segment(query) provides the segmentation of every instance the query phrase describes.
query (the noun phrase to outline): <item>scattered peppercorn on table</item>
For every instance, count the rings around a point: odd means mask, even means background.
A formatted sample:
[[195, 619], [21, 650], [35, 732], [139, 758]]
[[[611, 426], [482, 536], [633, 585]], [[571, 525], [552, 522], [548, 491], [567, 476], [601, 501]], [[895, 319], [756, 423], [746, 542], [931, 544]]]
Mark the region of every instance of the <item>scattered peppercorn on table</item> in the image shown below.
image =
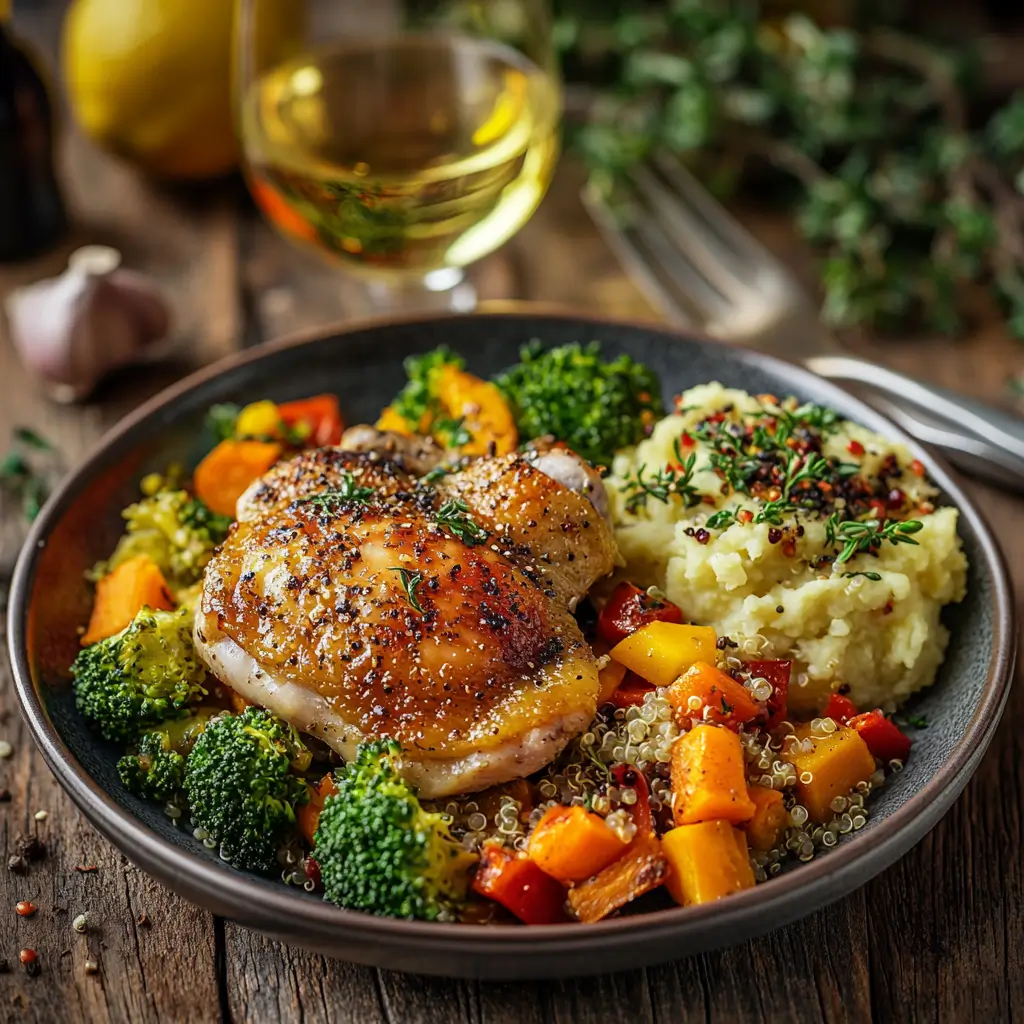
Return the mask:
[[[144, 877], [92, 831], [53, 781], [20, 721], [5, 664], [0, 681], [0, 826], [5, 841], [0, 890], [8, 918], [0, 937], [0, 1002], [11, 1020], [250, 1021], [294, 1020], [411, 1021], [681, 1021], [704, 1016], [733, 1020], [948, 1019], [1007, 1019], [1024, 998], [1024, 968], [1015, 939], [1024, 925], [1024, 878], [1018, 856], [1024, 764], [1012, 724], [1024, 708], [1020, 687], [1014, 694], [1004, 727], [957, 808], [909, 856], [858, 893], [792, 927], [746, 945], [655, 969], [575, 982], [491, 985], [417, 978], [336, 963], [256, 935], [190, 905]], [[685, 658], [661, 667], [673, 705], [715, 709], [671, 754], [679, 794], [658, 857], [638, 842], [621, 858], [626, 839], [603, 827], [598, 843], [585, 841], [593, 824], [582, 807], [549, 812], [535, 830], [535, 849], [519, 870], [535, 870], [539, 890], [528, 914], [550, 913], [542, 886], [562, 892], [585, 867], [571, 844], [584, 843], [587, 875], [600, 884], [575, 888], [574, 911], [583, 918], [658, 877], [680, 904], [702, 903], [753, 884], [749, 854], [771, 850], [787, 815], [776, 790], [747, 785], [736, 774], [736, 732], [718, 726], [744, 715], [743, 698], [715, 668], [714, 638], [692, 633]], [[195, 365], [211, 361], [242, 337], [253, 340], [338, 318], [335, 274], [294, 254], [238, 206], [229, 188], [193, 204], [164, 197], [73, 138], [65, 155], [74, 205], [89, 219], [111, 221], [130, 239], [160, 235], [171, 262], [192, 268], [167, 286], [189, 296], [194, 322], [185, 356]], [[567, 167], [542, 211], [514, 246], [528, 258], [526, 295], [624, 315], [650, 314], [591, 228], [575, 197], [579, 179]], [[875, 766], [868, 747], [900, 760], [900, 740], [879, 721], [837, 701], [818, 722], [798, 728], [792, 758], [801, 805], [811, 821], [826, 820]], [[65, 461], [75, 461], [104, 428], [169, 379], [157, 368], [107, 390], [99, 407], [63, 409], [45, 403], [25, 377], [4, 338], [0, 346], [5, 400], [0, 412], [4, 436], [16, 425], [30, 425], [57, 444]], [[1006, 372], [1024, 366], [1024, 354], [995, 332], [980, 332], [968, 347], [921, 341], [877, 349], [887, 360], [979, 394], [995, 394]], [[626, 646], [602, 671], [602, 688], [628, 709], [643, 699]], [[986, 492], [983, 500], [1015, 565], [1024, 563], [1016, 501]], [[23, 30], [52, 55], [61, 5], [43, 2], [23, 16]], [[19, 508], [4, 507], [2, 562], [9, 573], [21, 528]], [[636, 595], [622, 597], [624, 630], [601, 637], [609, 651], [636, 633]], [[29, 270], [0, 269], [0, 296], [27, 277]], [[159, 582], [131, 572], [129, 552], [123, 563], [133, 587], [153, 589]], [[776, 683], [767, 664], [758, 668], [769, 699]], [[118, 608], [110, 606], [97, 631], [113, 629]], [[721, 783], [694, 787], [692, 800], [685, 781], [699, 776]], [[509, 880], [496, 862], [490, 885]], [[214, 494], [223, 483], [213, 465], [209, 474]], [[676, 625], [669, 614], [654, 619], [658, 629]], [[776, 976], [784, 963], [786, 983], [759, 984]], [[494, 291], [507, 290], [499, 264]]]

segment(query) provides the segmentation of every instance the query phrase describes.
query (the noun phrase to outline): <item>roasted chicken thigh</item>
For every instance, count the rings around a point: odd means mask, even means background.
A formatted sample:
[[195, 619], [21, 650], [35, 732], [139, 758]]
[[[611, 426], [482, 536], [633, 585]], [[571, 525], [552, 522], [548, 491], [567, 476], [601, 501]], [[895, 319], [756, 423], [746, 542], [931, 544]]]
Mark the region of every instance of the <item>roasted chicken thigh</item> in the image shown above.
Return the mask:
[[207, 568], [194, 632], [198, 649], [213, 673], [246, 698], [269, 708], [349, 758], [366, 738], [388, 735], [403, 745], [404, 771], [427, 798], [477, 790], [539, 770], [591, 721], [598, 689], [596, 662], [569, 609], [594, 580], [610, 571], [616, 556], [610, 528], [587, 496], [547, 476], [522, 455], [480, 460], [432, 485], [417, 485], [402, 469], [377, 454], [326, 449], [300, 455], [274, 469], [239, 502], [239, 523]]

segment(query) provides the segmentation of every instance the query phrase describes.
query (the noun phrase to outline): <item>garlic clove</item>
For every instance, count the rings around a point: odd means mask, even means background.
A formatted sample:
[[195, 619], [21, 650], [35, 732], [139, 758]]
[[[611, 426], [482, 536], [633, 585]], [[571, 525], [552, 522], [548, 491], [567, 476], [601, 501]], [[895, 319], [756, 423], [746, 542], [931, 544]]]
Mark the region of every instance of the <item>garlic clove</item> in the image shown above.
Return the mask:
[[59, 277], [40, 281], [12, 293], [5, 305], [12, 340], [25, 366], [39, 377], [58, 401], [79, 401], [87, 397], [105, 375], [114, 369], [150, 358], [157, 343], [169, 336], [171, 325], [170, 308], [159, 288], [144, 275], [120, 267], [121, 257], [115, 249], [103, 246], [87, 246], [70, 255], [67, 271]]

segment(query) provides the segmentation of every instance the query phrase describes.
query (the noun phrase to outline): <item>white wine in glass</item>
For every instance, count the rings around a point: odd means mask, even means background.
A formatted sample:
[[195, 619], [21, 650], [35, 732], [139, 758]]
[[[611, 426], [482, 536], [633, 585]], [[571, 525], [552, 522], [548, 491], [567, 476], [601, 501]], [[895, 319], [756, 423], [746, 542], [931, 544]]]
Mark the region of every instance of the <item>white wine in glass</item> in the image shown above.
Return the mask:
[[318, 7], [336, 12], [335, 29], [310, 32], [296, 54], [275, 60], [272, 46], [259, 42], [260, 0], [241, 0], [238, 55], [242, 137], [248, 179], [257, 204], [282, 233], [325, 254], [374, 283], [382, 304], [420, 303], [425, 294], [444, 291], [460, 282], [463, 268], [493, 251], [516, 233], [532, 215], [548, 187], [558, 155], [561, 92], [554, 70], [546, 0], [500, 0], [505, 14], [495, 25], [483, 3], [434, 5], [435, 20], [418, 20], [414, 31], [403, 5], [392, 5], [392, 28], [365, 26], [367, 6], [362, 0], [324, 0]]

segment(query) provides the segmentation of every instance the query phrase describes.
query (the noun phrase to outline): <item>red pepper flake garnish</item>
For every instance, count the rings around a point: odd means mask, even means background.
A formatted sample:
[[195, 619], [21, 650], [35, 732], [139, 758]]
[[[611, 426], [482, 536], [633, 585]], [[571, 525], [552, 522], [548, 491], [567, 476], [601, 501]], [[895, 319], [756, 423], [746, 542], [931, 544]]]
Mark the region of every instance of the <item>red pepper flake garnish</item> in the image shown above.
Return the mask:
[[931, 502], [923, 502], [918, 505], [918, 513], [922, 515], [928, 515], [934, 513], [935, 507]]
[[851, 440], [846, 448], [848, 452], [856, 456], [861, 456], [865, 454], [865, 448], [863, 444], [856, 440]]
[[783, 542], [781, 549], [784, 555], [791, 558], [796, 554], [796, 542], [792, 539], [788, 539]]
[[783, 534], [781, 529], [773, 527], [768, 530], [768, 539], [770, 544], [778, 544], [782, 539]]
[[93, 872], [98, 871], [98, 865], [75, 865], [73, 870], [83, 873], [89, 873]]
[[870, 500], [868, 504], [871, 509], [875, 511], [877, 518], [884, 519], [887, 510], [886, 503], [880, 499], [875, 498]]
[[22, 900], [17, 902], [15, 909], [18, 916], [26, 917], [35, 914], [38, 909], [36, 905], [29, 901]]
[[904, 492], [897, 488], [893, 488], [888, 495], [887, 504], [889, 509], [894, 510], [901, 508], [906, 499]]
[[694, 440], [689, 434], [684, 432], [680, 438], [680, 443], [682, 447], [690, 447], [694, 445]]
[[918, 476], [923, 478], [926, 474], [926, 470], [924, 465], [920, 460], [914, 459], [910, 466], [911, 472]]
[[887, 603], [882, 610], [883, 615], [888, 615], [892, 613], [894, 609], [894, 605], [892, 600], [890, 599]]
[[748, 523], [752, 521], [755, 515], [750, 510], [742, 509], [736, 515], [737, 520], [743, 523]]
[[705, 528], [698, 528], [695, 533], [695, 538], [699, 544], [706, 545], [710, 541], [711, 537], [710, 533]]

